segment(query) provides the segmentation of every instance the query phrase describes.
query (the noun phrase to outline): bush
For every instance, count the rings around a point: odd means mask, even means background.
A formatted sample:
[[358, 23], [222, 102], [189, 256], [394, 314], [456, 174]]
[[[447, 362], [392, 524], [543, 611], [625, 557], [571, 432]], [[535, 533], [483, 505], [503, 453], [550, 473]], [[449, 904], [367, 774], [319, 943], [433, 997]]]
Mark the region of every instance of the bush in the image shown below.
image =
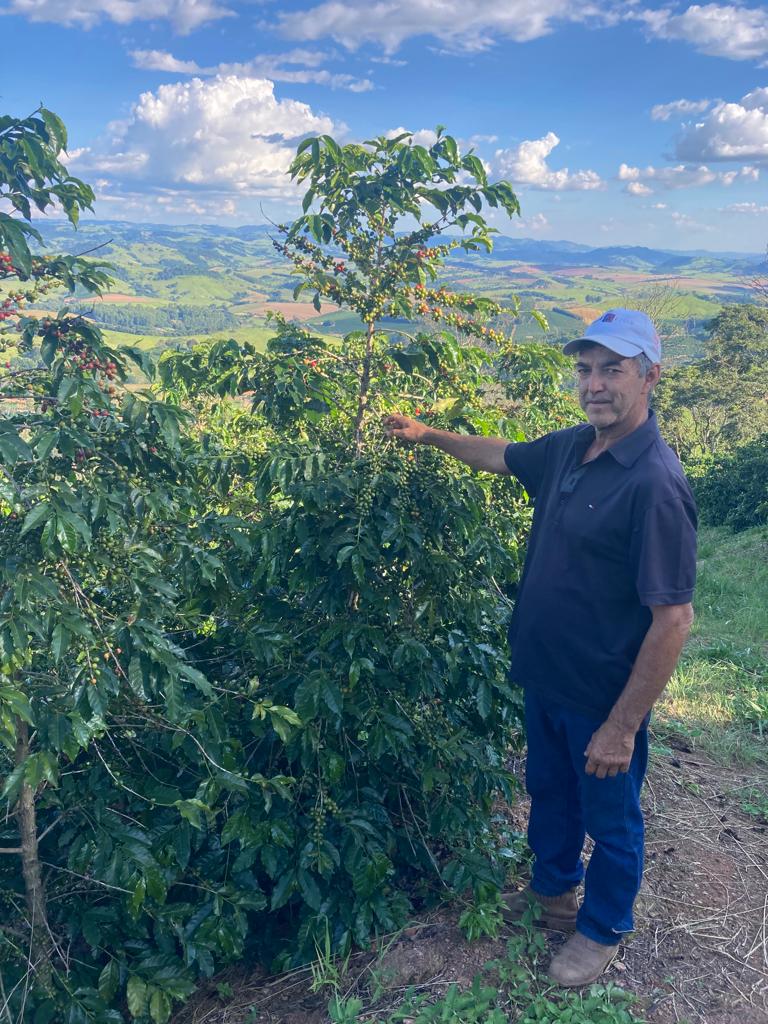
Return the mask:
[[731, 454], [721, 458], [699, 478], [693, 480], [696, 497], [703, 516], [710, 524], [727, 526], [736, 532], [768, 523], [768, 434], [764, 434], [757, 439], [734, 450]]
[[[309, 174], [320, 209], [283, 231], [280, 245], [319, 294], [349, 303], [367, 327], [333, 346], [282, 322], [264, 354], [231, 341], [163, 355], [159, 378], [145, 353], [109, 350], [97, 326], [68, 311], [56, 318], [26, 316], [16, 298], [4, 325], [30, 365], [3, 375], [0, 388], [16, 402], [0, 422], [0, 772], [7, 809], [0, 830], [2, 1014], [11, 1020], [164, 1023], [200, 979], [247, 953], [277, 966], [312, 958], [319, 941], [341, 950], [395, 927], [428, 895], [473, 891], [487, 902], [504, 874], [488, 824], [493, 798], [512, 795], [503, 759], [518, 720], [519, 700], [506, 681], [504, 583], [516, 578], [529, 517], [521, 489], [510, 479], [471, 474], [432, 450], [411, 451], [382, 437], [380, 417], [397, 406], [457, 430], [522, 436], [488, 401], [496, 355], [502, 354], [510, 398], [540, 387], [532, 349], [521, 377], [501, 333], [487, 322], [500, 307], [431, 285], [444, 256], [451, 248], [490, 246], [489, 230], [477, 211], [486, 202], [513, 212], [517, 203], [507, 183], [488, 184], [482, 165], [443, 135], [428, 152], [402, 138], [341, 149], [330, 139], [303, 142], [294, 174]], [[97, 288], [107, 284], [103, 271], [79, 259], [31, 257], [28, 224], [0, 214], [1, 275], [20, 279], [33, 299], [40, 283]], [[24, 121], [5, 121], [9, 153], [24, 164], [20, 137], [33, 132], [49, 156], [48, 173], [62, 201], [86, 207], [92, 194], [57, 162], [67, 137], [58, 119], [45, 112]], [[378, 328], [377, 317], [422, 315], [424, 306], [438, 329], [430, 335]], [[418, 217], [432, 202], [439, 219], [406, 235], [395, 229], [401, 210]], [[24, 174], [13, 172], [7, 187], [26, 216]], [[468, 228], [468, 237], [431, 247], [429, 239], [450, 227]], [[153, 388], [124, 386], [131, 360]], [[329, 182], [339, 181], [345, 198], [337, 209]], [[554, 368], [542, 365], [544, 390]], [[459, 173], [477, 184], [455, 185]]]

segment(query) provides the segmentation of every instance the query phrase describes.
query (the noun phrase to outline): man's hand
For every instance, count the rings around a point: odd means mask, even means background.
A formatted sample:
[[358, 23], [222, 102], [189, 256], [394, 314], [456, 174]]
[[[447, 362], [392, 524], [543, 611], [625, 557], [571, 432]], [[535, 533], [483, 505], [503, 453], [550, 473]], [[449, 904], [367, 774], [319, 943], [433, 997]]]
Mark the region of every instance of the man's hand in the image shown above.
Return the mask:
[[434, 447], [463, 462], [474, 469], [506, 475], [510, 473], [505, 460], [505, 452], [509, 444], [505, 439], [461, 434], [430, 427], [420, 421], [397, 413], [386, 416], [383, 423], [386, 434], [414, 444], [426, 444]]
[[397, 413], [386, 417], [384, 421], [385, 430], [388, 436], [398, 438], [413, 443], [421, 443], [429, 428], [425, 424], [401, 414]]
[[585, 751], [587, 759], [585, 770], [587, 774], [594, 774], [599, 779], [615, 776], [619, 773], [627, 772], [632, 758], [635, 742], [635, 733], [607, 719], [593, 735]]

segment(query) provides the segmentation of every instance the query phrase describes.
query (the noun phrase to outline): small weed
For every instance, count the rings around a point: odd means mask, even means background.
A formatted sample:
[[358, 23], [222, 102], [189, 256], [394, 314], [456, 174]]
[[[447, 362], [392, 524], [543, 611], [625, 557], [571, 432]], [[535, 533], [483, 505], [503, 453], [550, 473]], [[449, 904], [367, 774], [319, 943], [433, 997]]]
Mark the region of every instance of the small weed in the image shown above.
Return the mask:
[[503, 906], [501, 895], [496, 889], [478, 898], [463, 911], [458, 920], [458, 925], [465, 935], [468, 941], [473, 941], [482, 937], [497, 938], [504, 924], [501, 911]]
[[331, 1024], [354, 1024], [358, 1021], [360, 1012], [363, 1008], [363, 1002], [357, 997], [343, 998], [337, 993], [330, 1001], [328, 1007], [328, 1013]]
[[222, 981], [217, 983], [216, 988], [217, 997], [222, 1001], [232, 1000], [234, 993], [232, 986], [227, 982]]
[[631, 1013], [631, 1007], [635, 1000], [633, 995], [610, 983], [606, 985], [592, 985], [586, 994], [579, 992], [553, 993], [539, 993], [531, 1004], [518, 1019], [518, 1024], [641, 1024], [640, 1020]]
[[768, 791], [759, 787], [751, 787], [742, 792], [740, 802], [742, 810], [761, 821], [768, 823]]
[[424, 996], [409, 999], [384, 1021], [376, 1021], [375, 1024], [402, 1024], [407, 1021], [411, 1024], [508, 1024], [508, 1017], [501, 1009], [494, 1005], [500, 996], [497, 989], [483, 983], [481, 976], [475, 976], [470, 989], [462, 989], [453, 983], [441, 999], [431, 1002]]
[[310, 964], [312, 979], [310, 988], [313, 993], [319, 992], [325, 989], [331, 989], [337, 997], [344, 976], [349, 964], [350, 952], [343, 959], [333, 954], [331, 935], [326, 921], [325, 935], [321, 946], [317, 941], [315, 945], [317, 959]]

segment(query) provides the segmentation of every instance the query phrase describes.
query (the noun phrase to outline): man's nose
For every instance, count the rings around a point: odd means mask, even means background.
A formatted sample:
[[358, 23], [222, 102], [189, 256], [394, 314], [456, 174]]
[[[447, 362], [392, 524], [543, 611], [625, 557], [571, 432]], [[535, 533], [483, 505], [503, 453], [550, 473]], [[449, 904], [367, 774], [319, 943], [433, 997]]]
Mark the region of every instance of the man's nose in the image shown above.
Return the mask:
[[592, 370], [586, 378], [586, 389], [591, 393], [602, 391], [605, 386], [605, 382], [601, 372]]

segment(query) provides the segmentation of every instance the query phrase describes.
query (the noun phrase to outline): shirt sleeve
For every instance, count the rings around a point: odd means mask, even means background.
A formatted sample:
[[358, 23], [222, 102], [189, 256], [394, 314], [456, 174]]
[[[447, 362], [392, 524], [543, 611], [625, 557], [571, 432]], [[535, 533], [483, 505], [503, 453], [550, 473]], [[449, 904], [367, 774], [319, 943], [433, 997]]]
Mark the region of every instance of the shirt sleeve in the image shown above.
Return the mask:
[[550, 435], [546, 435], [531, 442], [513, 442], [508, 445], [504, 454], [505, 462], [511, 474], [518, 478], [530, 496], [535, 497], [543, 480], [548, 454]]
[[685, 604], [691, 601], [695, 585], [697, 545], [696, 541], [697, 519], [695, 506], [681, 498], [672, 498], [653, 505], [646, 509], [632, 535], [631, 554], [638, 595], [644, 606]]

